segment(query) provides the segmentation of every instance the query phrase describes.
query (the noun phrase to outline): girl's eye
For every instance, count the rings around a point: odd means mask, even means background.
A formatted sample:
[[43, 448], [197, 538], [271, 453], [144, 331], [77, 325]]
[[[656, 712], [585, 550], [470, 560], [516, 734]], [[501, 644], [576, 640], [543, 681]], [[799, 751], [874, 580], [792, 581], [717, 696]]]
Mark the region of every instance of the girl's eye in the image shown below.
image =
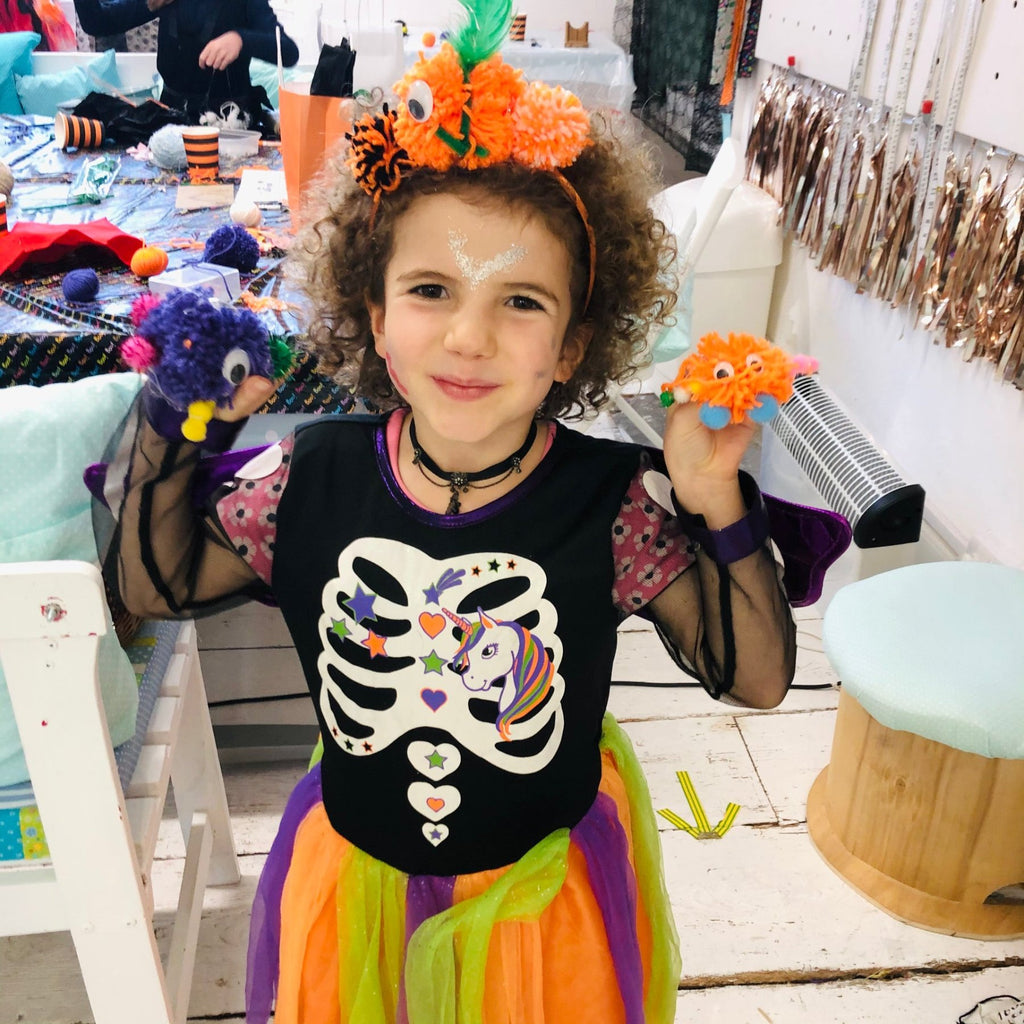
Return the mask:
[[513, 308], [521, 310], [539, 310], [543, 309], [540, 303], [530, 297], [522, 295], [516, 295], [510, 299]]
[[433, 97], [429, 85], [424, 80], [416, 80], [410, 86], [406, 100], [406, 107], [411, 118], [415, 121], [421, 123], [429, 119], [433, 110]]
[[763, 361], [760, 355], [753, 353], [749, 353], [745, 361], [747, 367], [756, 371], [760, 371], [763, 367]]
[[234, 386], [240, 385], [250, 373], [251, 365], [248, 354], [240, 348], [234, 348], [228, 352], [224, 358], [221, 371], [224, 378]]
[[439, 284], [426, 284], [417, 286], [412, 289], [412, 293], [428, 299], [439, 299], [444, 297], [444, 287]]
[[734, 376], [735, 372], [734, 367], [727, 361], [720, 361], [715, 365], [713, 374], [716, 379], [725, 379]]

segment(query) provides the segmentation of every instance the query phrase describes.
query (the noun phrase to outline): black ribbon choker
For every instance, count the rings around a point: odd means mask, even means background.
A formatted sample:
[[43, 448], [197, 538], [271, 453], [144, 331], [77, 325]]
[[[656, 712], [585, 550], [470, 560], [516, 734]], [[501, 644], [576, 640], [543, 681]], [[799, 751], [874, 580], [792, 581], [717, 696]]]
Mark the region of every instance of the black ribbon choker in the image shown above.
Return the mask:
[[[413, 464], [417, 466], [424, 478], [439, 486], [450, 488], [451, 496], [445, 515], [454, 515], [460, 513], [460, 493], [467, 493], [471, 488], [482, 489], [498, 485], [514, 473], [522, 473], [521, 463], [533, 444], [537, 434], [537, 422], [532, 420], [526, 440], [519, 449], [503, 460], [482, 470], [467, 473], [445, 471], [423, 450], [417, 439], [414, 420], [410, 420], [410, 439], [413, 450]], [[500, 478], [488, 484], [477, 487], [479, 482], [496, 476]], [[432, 480], [428, 472], [440, 480]]]

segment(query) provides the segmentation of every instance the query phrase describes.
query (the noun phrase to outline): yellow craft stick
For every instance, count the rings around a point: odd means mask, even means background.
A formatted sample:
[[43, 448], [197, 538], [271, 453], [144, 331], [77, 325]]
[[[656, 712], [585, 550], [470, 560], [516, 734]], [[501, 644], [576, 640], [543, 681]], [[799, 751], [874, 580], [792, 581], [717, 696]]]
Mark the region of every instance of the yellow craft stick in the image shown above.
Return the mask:
[[659, 809], [658, 813], [671, 823], [675, 827], [685, 831], [695, 838], [698, 838], [698, 833], [691, 825], [682, 819], [672, 811], [668, 809]]
[[695, 818], [697, 830], [702, 833], [712, 832], [711, 826], [694, 788], [688, 772], [680, 771], [675, 774], [682, 788], [688, 804]]
[[713, 831], [722, 837], [733, 824], [741, 806], [731, 802], [727, 804], [726, 812], [721, 821], [715, 827]]
[[729, 802], [724, 815], [717, 825], [712, 828], [688, 773], [684, 771], [678, 771], [676, 775], [696, 822], [695, 828], [670, 809], [658, 809], [658, 813], [674, 826], [686, 832], [696, 839], [709, 839], [720, 838], [731, 828], [741, 807], [737, 803]]

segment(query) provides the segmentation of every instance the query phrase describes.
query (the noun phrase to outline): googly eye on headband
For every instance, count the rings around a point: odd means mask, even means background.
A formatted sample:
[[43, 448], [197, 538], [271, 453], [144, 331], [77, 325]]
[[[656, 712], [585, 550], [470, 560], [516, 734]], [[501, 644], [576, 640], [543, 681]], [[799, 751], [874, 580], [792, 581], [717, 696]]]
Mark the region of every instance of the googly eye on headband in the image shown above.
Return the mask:
[[590, 266], [584, 309], [589, 305], [595, 275], [596, 243], [584, 202], [560, 170], [571, 165], [589, 143], [590, 118], [577, 97], [563, 88], [524, 80], [522, 71], [505, 63], [498, 51], [512, 23], [512, 0], [458, 0], [469, 16], [465, 21], [429, 60], [423, 56], [394, 88], [401, 101], [396, 109], [361, 118], [347, 135], [350, 147], [346, 162], [358, 184], [373, 200], [374, 216], [382, 196], [399, 188], [404, 177], [421, 167], [443, 172], [459, 166], [470, 170], [510, 161], [553, 175], [580, 214], [588, 239]]

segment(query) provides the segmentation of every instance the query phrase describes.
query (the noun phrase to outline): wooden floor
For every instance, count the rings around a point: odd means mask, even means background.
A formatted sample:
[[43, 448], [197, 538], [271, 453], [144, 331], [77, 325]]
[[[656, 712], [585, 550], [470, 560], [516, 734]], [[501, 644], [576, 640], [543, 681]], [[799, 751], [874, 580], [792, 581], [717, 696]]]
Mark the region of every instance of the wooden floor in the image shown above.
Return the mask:
[[[813, 613], [801, 616], [798, 685], [778, 710], [757, 713], [715, 704], [698, 689], [615, 685], [611, 706], [631, 737], [647, 773], [655, 808], [672, 808], [684, 819], [693, 820], [674, 773], [687, 770], [712, 824], [730, 801], [742, 805], [734, 825], [720, 840], [696, 840], [659, 817], [668, 881], [684, 957], [676, 1022], [736, 1024], [893, 1024], [990, 1024], [1024, 1020], [1024, 1003], [1000, 1017], [967, 1014], [984, 1000], [999, 996], [1024, 1000], [1024, 941], [981, 942], [937, 935], [902, 924], [864, 901], [825, 865], [808, 840], [804, 798], [816, 774], [827, 761], [838, 693], [832, 671], [820, 650], [820, 621]], [[241, 1021], [249, 903], [287, 795], [304, 768], [299, 762], [226, 766], [226, 782], [244, 878], [238, 887], [208, 891], [189, 1019]], [[0, 939], [0, 1024], [31, 1022], [58, 1024], [92, 1020], [68, 935]], [[622, 633], [615, 680], [668, 684], [680, 680], [650, 629], [630, 622]], [[168, 819], [161, 839], [154, 885], [163, 920], [170, 920], [172, 887], [181, 868], [181, 839]]]

